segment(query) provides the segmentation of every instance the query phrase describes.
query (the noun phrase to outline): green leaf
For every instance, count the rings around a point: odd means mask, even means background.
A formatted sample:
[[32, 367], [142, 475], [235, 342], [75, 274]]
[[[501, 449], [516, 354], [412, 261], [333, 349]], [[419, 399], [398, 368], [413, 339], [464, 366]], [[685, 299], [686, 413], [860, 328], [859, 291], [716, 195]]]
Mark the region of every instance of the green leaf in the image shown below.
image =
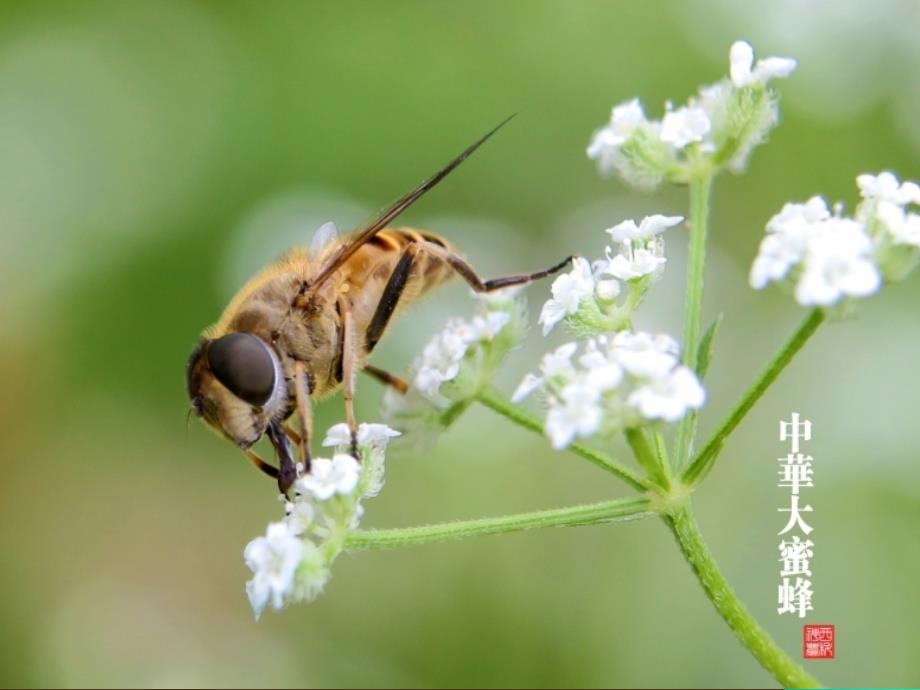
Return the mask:
[[711, 361], [713, 344], [724, 315], [724, 311], [713, 321], [704, 333], [700, 341], [697, 354], [697, 374], [701, 380], [704, 378]]

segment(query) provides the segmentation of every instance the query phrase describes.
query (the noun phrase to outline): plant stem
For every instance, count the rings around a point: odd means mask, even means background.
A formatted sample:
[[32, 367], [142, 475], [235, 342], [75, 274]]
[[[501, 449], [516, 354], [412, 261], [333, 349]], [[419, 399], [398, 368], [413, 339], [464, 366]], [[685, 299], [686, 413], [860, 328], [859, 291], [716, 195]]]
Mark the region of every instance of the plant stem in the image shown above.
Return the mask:
[[820, 683], [782, 650], [772, 638], [757, 622], [739, 599], [720, 571], [705, 543], [690, 510], [687, 505], [663, 517], [675, 536], [682, 552], [692, 568], [711, 602], [742, 644], [771, 675], [787, 688], [820, 687]]
[[820, 309], [814, 309], [808, 315], [744, 395], [731, 413], [695, 458], [687, 469], [683, 476], [684, 483], [690, 486], [695, 485], [705, 474], [714, 462], [725, 440], [740, 423], [755, 404], [814, 333], [825, 319], [825, 312]]
[[398, 529], [360, 530], [352, 532], [347, 538], [346, 549], [350, 551], [404, 547], [433, 542], [476, 536], [508, 533], [538, 528], [589, 525], [634, 520], [653, 514], [650, 498], [637, 497], [613, 500], [564, 508], [530, 512], [498, 517], [458, 521]]
[[[573, 443], [568, 446], [567, 450], [587, 460], [613, 474], [640, 491], [646, 491], [654, 488], [652, 484], [615, 459], [578, 443]], [[543, 436], [543, 424], [540, 420], [513, 404], [493, 389], [487, 387], [480, 391], [476, 398], [482, 404], [520, 426]]]
[[[683, 364], [695, 372], [697, 368], [698, 348], [700, 338], [706, 243], [708, 231], [709, 201], [713, 176], [711, 171], [705, 170], [690, 181], [690, 236], [683, 343]], [[696, 430], [697, 414], [691, 409], [681, 422], [677, 432], [676, 451], [673, 458], [676, 468], [682, 467], [688, 459]]]

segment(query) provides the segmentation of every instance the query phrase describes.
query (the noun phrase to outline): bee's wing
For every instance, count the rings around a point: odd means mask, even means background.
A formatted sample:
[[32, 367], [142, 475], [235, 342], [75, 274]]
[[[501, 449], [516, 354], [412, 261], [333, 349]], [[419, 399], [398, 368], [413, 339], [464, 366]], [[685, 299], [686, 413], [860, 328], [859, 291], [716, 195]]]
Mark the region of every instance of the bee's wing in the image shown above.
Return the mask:
[[309, 250], [310, 256], [314, 258], [322, 255], [328, 246], [338, 241], [339, 234], [337, 228], [334, 222], [326, 222], [319, 227], [315, 232], [311, 242]]
[[328, 261], [319, 272], [310, 286], [311, 291], [317, 289], [363, 245], [401, 213], [434, 187], [455, 169], [479, 147], [511, 119], [515, 116], [511, 115], [467, 148], [445, 166], [414, 189], [393, 203], [363, 228], [355, 233], [352, 240], [340, 248]]

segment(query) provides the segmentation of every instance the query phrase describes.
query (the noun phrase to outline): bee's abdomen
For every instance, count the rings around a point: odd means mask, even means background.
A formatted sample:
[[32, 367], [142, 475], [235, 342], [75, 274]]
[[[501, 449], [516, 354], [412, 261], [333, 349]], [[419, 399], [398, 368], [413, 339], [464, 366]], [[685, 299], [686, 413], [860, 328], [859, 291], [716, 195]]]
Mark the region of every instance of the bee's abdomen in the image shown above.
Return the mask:
[[[402, 255], [410, 245], [416, 245], [414, 262], [410, 273], [407, 298], [411, 299], [424, 293], [453, 277], [454, 272], [443, 257], [443, 250], [453, 251], [448, 242], [436, 234], [409, 228], [387, 228], [379, 233], [371, 240], [380, 257], [374, 276], [377, 280], [385, 280]], [[437, 251], [425, 251], [427, 247]]]
[[443, 248], [451, 249], [446, 240], [433, 233], [407, 228], [387, 228], [376, 234], [368, 243], [382, 250], [400, 253], [408, 244], [429, 242]]

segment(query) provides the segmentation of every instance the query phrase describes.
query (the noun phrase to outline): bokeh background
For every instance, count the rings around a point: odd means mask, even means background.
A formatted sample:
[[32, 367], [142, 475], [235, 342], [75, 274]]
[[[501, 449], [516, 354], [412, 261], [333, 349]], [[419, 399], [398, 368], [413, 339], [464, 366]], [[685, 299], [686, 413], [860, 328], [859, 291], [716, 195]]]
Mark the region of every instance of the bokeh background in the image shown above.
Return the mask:
[[[801, 68], [783, 84], [783, 122], [742, 177], [722, 176], [715, 189], [706, 319], [725, 311], [702, 427], [710, 431], [802, 315], [800, 309], [778, 292], [753, 293], [745, 279], [766, 219], [785, 203], [819, 193], [854, 204], [856, 173], [889, 169], [920, 178], [920, 4], [908, 1], [741, 2], [160, 2], [34, 2], [0, 4], [0, 504], [0, 680], [2, 686], [762, 686], [774, 683], [738, 644], [708, 603], [663, 526], [655, 521], [517, 535], [343, 557], [323, 598], [255, 623], [243, 592], [242, 547], [280, 513], [272, 485], [196, 421], [187, 430], [183, 367], [194, 340], [248, 275], [329, 218], [348, 229], [407, 189], [508, 113], [521, 115], [403, 220], [450, 236], [486, 275], [541, 267], [572, 251], [599, 256], [610, 224], [649, 212], [686, 213], [684, 189], [641, 196], [597, 175], [583, 149], [616, 102], [640, 95], [652, 113], [726, 73], [731, 41], [746, 37], [762, 54], [798, 57]], [[865, 303], [855, 319], [824, 328], [735, 435], [695, 500], [704, 534], [738, 592], [784, 647], [799, 656], [802, 622], [776, 614], [778, 508], [787, 494], [776, 487], [777, 421], [795, 409], [814, 422], [815, 611], [807, 620], [838, 625], [838, 659], [811, 666], [830, 685], [915, 685], [920, 681], [920, 596], [918, 366], [920, 276]], [[481, 410], [471, 410], [430, 452], [392, 452], [386, 490], [367, 506], [366, 526], [393, 526], [554, 506], [627, 494], [625, 486]], [[452, 284], [404, 317], [376, 356], [378, 364], [400, 371], [449, 315], [472, 310], [465, 287]], [[639, 320], [644, 328], [680, 333], [684, 238], [672, 231], [667, 274]], [[509, 391], [550, 345], [535, 331], [530, 344], [507, 363], [499, 385]], [[362, 379], [359, 406], [363, 419], [378, 420], [379, 385]], [[332, 398], [318, 409], [319, 428], [341, 419], [340, 402]], [[549, 288], [539, 284], [528, 291], [537, 308]]]

